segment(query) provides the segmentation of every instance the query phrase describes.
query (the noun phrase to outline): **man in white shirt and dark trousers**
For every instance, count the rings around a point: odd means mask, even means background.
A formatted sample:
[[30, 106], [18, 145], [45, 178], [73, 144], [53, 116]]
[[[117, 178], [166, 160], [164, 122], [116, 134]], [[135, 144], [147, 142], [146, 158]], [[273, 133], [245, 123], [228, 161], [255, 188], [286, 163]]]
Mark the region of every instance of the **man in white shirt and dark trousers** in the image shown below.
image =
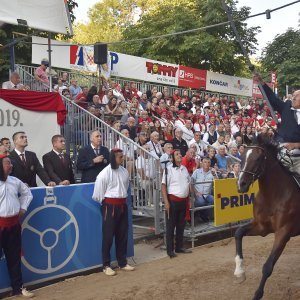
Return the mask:
[[21, 295], [25, 297], [30, 298], [35, 295], [31, 292], [27, 291], [23, 286], [21, 267], [21, 226], [19, 220], [25, 213], [33, 197], [29, 188], [21, 181], [17, 178], [9, 175], [12, 169], [12, 165], [10, 160], [8, 157], [0, 158], [0, 258], [2, 250], [4, 253], [6, 258], [8, 271], [11, 283], [12, 291], [13, 295]]
[[128, 195], [127, 193], [129, 185], [129, 173], [122, 165], [124, 159], [122, 149], [115, 148], [110, 151], [110, 164], [101, 171], [97, 177], [92, 198], [102, 204], [101, 210], [102, 212], [102, 235], [103, 233], [102, 248], [103, 272], [107, 275], [112, 276], [117, 273], [110, 266], [111, 261], [110, 252], [114, 236], [115, 238], [116, 256], [120, 269], [127, 271], [133, 271], [134, 267], [130, 266], [127, 262], [126, 254], [127, 252], [128, 230], [128, 210], [126, 200]]
[[[185, 225], [185, 221], [189, 219], [189, 212], [190, 204], [189, 200], [190, 178], [187, 168], [181, 165], [182, 157], [179, 149], [175, 149], [172, 153], [172, 158], [173, 164], [165, 169], [162, 180], [162, 194], [166, 211], [166, 233], [167, 253], [171, 259], [172, 258], [176, 257], [176, 253], [191, 253], [191, 250], [185, 249], [183, 246], [183, 237]], [[174, 231], [176, 227], [176, 238], [175, 253], [174, 251]]]

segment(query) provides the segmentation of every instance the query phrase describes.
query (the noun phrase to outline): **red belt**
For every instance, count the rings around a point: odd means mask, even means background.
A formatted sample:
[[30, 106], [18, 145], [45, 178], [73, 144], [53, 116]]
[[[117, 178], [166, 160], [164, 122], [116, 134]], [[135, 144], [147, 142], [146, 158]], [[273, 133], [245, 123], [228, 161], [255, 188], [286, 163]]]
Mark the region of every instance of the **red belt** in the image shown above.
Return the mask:
[[172, 194], [168, 194], [168, 198], [170, 201], [177, 202], [184, 202], [184, 201], [186, 202], [185, 205], [186, 210], [185, 219], [187, 221], [191, 220], [190, 213], [189, 197], [181, 198], [176, 196]]
[[0, 228], [11, 227], [16, 225], [19, 224], [19, 217], [17, 214], [16, 216], [8, 217], [0, 217]]
[[[113, 218], [114, 216], [115, 206], [121, 206], [122, 208], [122, 214], [124, 211], [124, 205], [126, 205], [126, 198], [104, 198], [103, 202], [106, 204], [108, 204], [113, 205], [112, 216]], [[104, 218], [104, 220], [106, 220], [107, 214], [107, 206], [106, 208]]]
[[126, 204], [126, 198], [104, 198], [104, 203], [108, 204], [117, 205], [121, 205]]

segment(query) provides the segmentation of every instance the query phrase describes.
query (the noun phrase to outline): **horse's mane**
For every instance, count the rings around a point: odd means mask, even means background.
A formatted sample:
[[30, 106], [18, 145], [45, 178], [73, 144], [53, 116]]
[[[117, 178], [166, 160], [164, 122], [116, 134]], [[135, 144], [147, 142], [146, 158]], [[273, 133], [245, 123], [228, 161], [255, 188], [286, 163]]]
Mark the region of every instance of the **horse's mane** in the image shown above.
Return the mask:
[[283, 157], [281, 153], [281, 148], [279, 143], [273, 138], [267, 135], [259, 134], [255, 140], [252, 145], [255, 146], [259, 146], [265, 149], [266, 152], [270, 154], [270, 156], [274, 158], [278, 162], [282, 169], [290, 175], [297, 176], [297, 173], [291, 171], [288, 166], [283, 163]]

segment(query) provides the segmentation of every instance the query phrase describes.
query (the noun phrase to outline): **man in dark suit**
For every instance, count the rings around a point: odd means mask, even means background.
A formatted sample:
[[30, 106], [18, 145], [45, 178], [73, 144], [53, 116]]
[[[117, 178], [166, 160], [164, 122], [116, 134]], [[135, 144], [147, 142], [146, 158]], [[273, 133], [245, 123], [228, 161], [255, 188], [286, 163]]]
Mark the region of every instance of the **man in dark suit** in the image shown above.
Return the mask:
[[101, 146], [101, 133], [97, 130], [95, 130], [90, 133], [90, 138], [91, 144], [81, 149], [80, 149], [77, 161], [77, 168], [82, 171], [82, 176], [81, 181], [82, 183], [95, 182], [97, 176], [109, 163], [109, 151], [107, 147]]
[[30, 151], [25, 151], [25, 149], [28, 145], [27, 137], [25, 132], [15, 132], [12, 138], [15, 145], [15, 149], [10, 153], [10, 158], [13, 164], [12, 176], [16, 177], [26, 184], [30, 187], [37, 187], [36, 179], [36, 175], [38, 175], [45, 185], [50, 186], [56, 186], [55, 182], [51, 181], [51, 180], [42, 166], [39, 161], [35, 153]]
[[58, 185], [67, 185], [74, 184], [75, 182], [72, 166], [72, 163], [70, 157], [62, 152], [65, 150], [65, 138], [61, 135], [53, 135], [52, 140], [53, 150], [47, 153], [43, 157], [43, 164], [46, 171], [51, 180], [55, 182]]

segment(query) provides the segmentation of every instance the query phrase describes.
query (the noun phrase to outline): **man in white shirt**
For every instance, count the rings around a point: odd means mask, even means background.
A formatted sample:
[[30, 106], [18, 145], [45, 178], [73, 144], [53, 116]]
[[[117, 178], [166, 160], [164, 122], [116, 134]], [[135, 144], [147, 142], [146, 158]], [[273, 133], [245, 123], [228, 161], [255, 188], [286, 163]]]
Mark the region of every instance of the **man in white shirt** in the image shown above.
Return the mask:
[[102, 247], [103, 271], [106, 275], [111, 276], [115, 275], [116, 273], [110, 266], [111, 259], [110, 254], [113, 238], [115, 238], [116, 254], [117, 261], [120, 268], [125, 271], [133, 271], [134, 267], [130, 266], [127, 262], [126, 254], [127, 252], [128, 228], [128, 210], [126, 201], [128, 196], [127, 192], [129, 185], [129, 173], [122, 165], [124, 158], [122, 149], [115, 148], [110, 151], [110, 163], [97, 177], [92, 198], [102, 204], [101, 210], [102, 214], [102, 232], [103, 236]]
[[30, 298], [35, 295], [31, 292], [27, 291], [23, 286], [21, 267], [21, 228], [19, 220], [25, 213], [33, 197], [29, 188], [21, 181], [15, 177], [9, 176], [12, 169], [12, 165], [9, 157], [0, 158], [0, 258], [2, 250], [5, 255], [12, 288], [13, 295], [21, 295], [25, 297]]
[[161, 145], [159, 141], [159, 133], [155, 131], [153, 131], [150, 136], [150, 141], [147, 143], [150, 147], [150, 151], [155, 157], [159, 159], [162, 156], [163, 152]]
[[[178, 256], [174, 253], [192, 253], [190, 250], [183, 248], [183, 237], [185, 224], [185, 220], [189, 220], [189, 210], [190, 204], [189, 200], [190, 178], [187, 168], [181, 165], [182, 157], [179, 149], [172, 151], [172, 157], [173, 165], [166, 168], [163, 175], [161, 189], [166, 211], [166, 231], [167, 254], [171, 258]], [[176, 227], [176, 239], [175, 252], [174, 251], [174, 231]]]
[[189, 142], [188, 146], [191, 147], [191, 145], [195, 144], [197, 150], [196, 155], [200, 156], [202, 158], [204, 157], [207, 151], [207, 146], [201, 139], [201, 133], [200, 131], [196, 131], [194, 134], [194, 138]]
[[182, 137], [188, 144], [193, 138], [193, 134], [194, 134], [192, 130], [193, 124], [191, 120], [186, 120], [185, 126], [184, 126], [181, 128], [183, 132], [183, 137]]
[[20, 75], [16, 72], [12, 72], [10, 77], [10, 81], [3, 82], [2, 87], [2, 89], [19, 90], [26, 90], [27, 88], [23, 85], [21, 84]]
[[[192, 188], [195, 198], [195, 207], [198, 207], [212, 205], [214, 204], [214, 199], [212, 193], [213, 184], [214, 178], [210, 170], [210, 165], [211, 163], [209, 158], [203, 158], [202, 163], [202, 168], [195, 170], [191, 178], [193, 183]], [[209, 220], [209, 211], [205, 210], [200, 213], [200, 216], [203, 221], [208, 222]]]
[[[145, 197], [148, 201], [148, 205], [154, 204], [153, 200], [154, 180], [156, 176], [155, 164], [155, 160], [149, 155], [145, 152], [143, 151], [139, 151], [139, 155], [135, 162], [136, 170], [137, 168], [138, 177], [140, 185], [145, 193]], [[143, 145], [142, 147], [149, 152], [150, 150], [150, 146], [148, 145]]]

